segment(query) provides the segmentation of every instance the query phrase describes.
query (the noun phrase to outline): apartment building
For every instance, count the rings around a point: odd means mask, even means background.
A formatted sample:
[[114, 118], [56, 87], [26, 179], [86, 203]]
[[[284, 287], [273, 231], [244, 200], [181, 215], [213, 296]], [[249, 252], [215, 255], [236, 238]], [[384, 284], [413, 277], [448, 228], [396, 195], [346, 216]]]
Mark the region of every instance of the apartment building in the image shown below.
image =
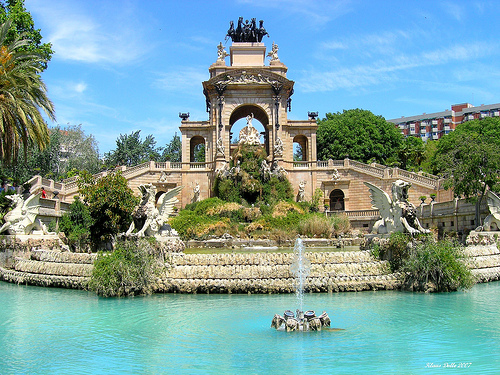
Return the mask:
[[457, 104], [451, 106], [451, 110], [446, 110], [442, 112], [432, 113], [419, 115], [388, 120], [398, 126], [405, 136], [413, 136], [420, 137], [425, 141], [429, 139], [435, 140], [440, 138], [444, 135], [454, 130], [457, 125], [464, 122], [476, 119], [481, 119], [487, 117], [500, 117], [500, 103], [494, 104], [477, 106], [467, 103]]

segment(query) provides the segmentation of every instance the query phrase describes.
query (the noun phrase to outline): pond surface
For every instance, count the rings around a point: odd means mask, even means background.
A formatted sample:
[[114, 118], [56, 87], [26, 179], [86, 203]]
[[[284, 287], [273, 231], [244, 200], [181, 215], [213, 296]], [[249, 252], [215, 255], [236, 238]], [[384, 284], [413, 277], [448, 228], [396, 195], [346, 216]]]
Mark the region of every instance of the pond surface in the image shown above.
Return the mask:
[[304, 301], [304, 309], [326, 310], [332, 320], [332, 327], [344, 330], [287, 333], [271, 329], [270, 324], [274, 313], [283, 314], [284, 309], [296, 309], [296, 295], [157, 295], [124, 299], [106, 299], [97, 297], [90, 292], [14, 285], [0, 282], [0, 374], [161, 374], [165, 373], [196, 374], [442, 374], [497, 374], [500, 368], [500, 283], [481, 284], [466, 292], [427, 295], [392, 291], [328, 294], [306, 294]]

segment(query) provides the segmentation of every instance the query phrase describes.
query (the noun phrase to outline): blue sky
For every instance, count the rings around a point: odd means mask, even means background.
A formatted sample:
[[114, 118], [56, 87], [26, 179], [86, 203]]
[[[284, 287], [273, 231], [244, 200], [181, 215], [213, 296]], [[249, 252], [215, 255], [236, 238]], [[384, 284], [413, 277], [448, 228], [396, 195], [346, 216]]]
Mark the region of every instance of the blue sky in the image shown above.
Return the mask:
[[[217, 60], [217, 43], [223, 42], [231, 20], [237, 21], [238, 17], [262, 19], [270, 37], [263, 39], [269, 51], [273, 41], [279, 45], [279, 59], [289, 67], [287, 77], [295, 82], [292, 106], [289, 119], [307, 119], [307, 111], [318, 111], [321, 118], [327, 113], [354, 108], [367, 109], [388, 119], [442, 111], [457, 103], [491, 104], [500, 102], [500, 29], [497, 24], [500, 1], [444, 1], [296, 0], [178, 1], [140, 0], [26, 0], [25, 4], [46, 41], [52, 42], [55, 53], [43, 77], [56, 108], [57, 125], [81, 124], [84, 131], [97, 139], [101, 154], [114, 149], [118, 135], [141, 129], [142, 138], [151, 133], [160, 147], [169, 142], [180, 125], [179, 112], [190, 112], [192, 120], [207, 120], [201, 82], [208, 79], [208, 67]], [[230, 39], [226, 44], [229, 53]]]

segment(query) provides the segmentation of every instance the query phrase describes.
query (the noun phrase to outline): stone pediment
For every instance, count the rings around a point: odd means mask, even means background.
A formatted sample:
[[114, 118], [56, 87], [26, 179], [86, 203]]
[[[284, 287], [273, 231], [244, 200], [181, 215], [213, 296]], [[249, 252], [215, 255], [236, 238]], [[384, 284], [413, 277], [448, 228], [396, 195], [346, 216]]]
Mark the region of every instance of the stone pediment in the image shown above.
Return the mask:
[[233, 85], [237, 86], [242, 85], [265, 85], [270, 86], [274, 89], [280, 88], [285, 90], [285, 92], [289, 92], [293, 89], [294, 82], [281, 75], [262, 68], [249, 68], [245, 69], [237, 69], [225, 72], [214, 77], [207, 81], [203, 82], [203, 87], [208, 90], [215, 90], [219, 87], [223, 86], [225, 87]]

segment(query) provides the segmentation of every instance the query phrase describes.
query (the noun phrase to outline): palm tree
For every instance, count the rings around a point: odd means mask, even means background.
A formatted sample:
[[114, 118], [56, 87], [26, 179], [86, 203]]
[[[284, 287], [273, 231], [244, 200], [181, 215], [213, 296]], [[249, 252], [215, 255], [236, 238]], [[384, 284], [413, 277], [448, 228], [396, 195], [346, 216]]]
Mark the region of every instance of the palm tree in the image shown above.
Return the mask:
[[51, 120], [55, 120], [55, 114], [53, 104], [48, 97], [46, 87], [39, 75], [41, 64], [43, 60], [40, 56], [32, 52], [23, 52], [18, 49], [29, 44], [30, 40], [18, 38], [8, 45], [6, 39], [8, 31], [11, 25], [11, 21], [7, 21], [0, 26], [0, 154], [3, 163], [10, 164], [17, 160], [19, 151], [23, 145], [25, 157], [29, 146], [36, 145], [42, 150], [49, 143], [49, 133], [47, 125], [41, 113], [42, 109]]

